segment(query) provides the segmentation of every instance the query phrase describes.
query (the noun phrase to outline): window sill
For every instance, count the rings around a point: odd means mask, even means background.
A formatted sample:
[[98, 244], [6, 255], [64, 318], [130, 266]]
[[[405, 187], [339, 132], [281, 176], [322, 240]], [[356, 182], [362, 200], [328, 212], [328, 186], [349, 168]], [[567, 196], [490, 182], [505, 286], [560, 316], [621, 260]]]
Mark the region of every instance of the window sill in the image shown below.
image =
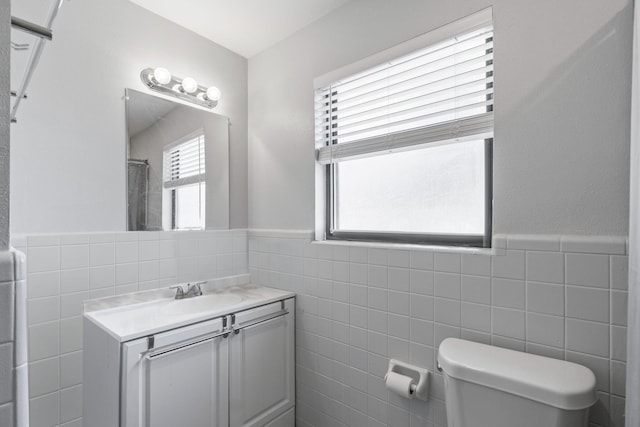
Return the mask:
[[379, 242], [369, 242], [349, 240], [313, 240], [311, 244], [320, 245], [342, 246], [368, 248], [383, 249], [400, 250], [423, 251], [446, 253], [471, 254], [482, 255], [495, 255], [503, 250], [495, 247], [489, 248], [465, 247], [460, 246], [426, 245], [401, 243]]

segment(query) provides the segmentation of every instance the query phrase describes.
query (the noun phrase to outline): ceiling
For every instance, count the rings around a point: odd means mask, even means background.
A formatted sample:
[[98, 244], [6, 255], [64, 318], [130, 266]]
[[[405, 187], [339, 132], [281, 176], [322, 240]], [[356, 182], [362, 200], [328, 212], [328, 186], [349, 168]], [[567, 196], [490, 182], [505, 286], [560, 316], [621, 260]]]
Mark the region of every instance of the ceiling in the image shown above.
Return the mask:
[[127, 130], [129, 139], [134, 137], [143, 131], [147, 129], [161, 118], [165, 116], [172, 110], [182, 105], [167, 99], [149, 95], [150, 94], [128, 89], [127, 104]]
[[178, 3], [174, 0], [131, 0], [132, 2], [197, 33], [247, 58], [251, 57], [293, 34], [304, 27], [351, 0], [182, 0]]

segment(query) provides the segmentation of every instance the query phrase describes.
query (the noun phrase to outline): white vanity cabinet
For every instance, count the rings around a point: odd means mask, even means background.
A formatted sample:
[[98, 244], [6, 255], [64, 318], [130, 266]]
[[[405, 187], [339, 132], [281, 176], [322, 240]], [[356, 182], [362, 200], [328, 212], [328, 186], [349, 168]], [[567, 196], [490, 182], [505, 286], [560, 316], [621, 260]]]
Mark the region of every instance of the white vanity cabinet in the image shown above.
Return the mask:
[[[123, 340], [116, 337], [114, 331], [104, 328], [110, 317], [85, 312], [84, 387], [84, 424], [94, 427], [197, 427], [250, 426], [293, 427], [295, 423], [294, 408], [295, 399], [294, 326], [295, 303], [292, 295], [279, 291], [267, 298], [255, 298], [269, 288], [253, 288], [263, 292], [253, 292], [254, 298], [247, 298], [226, 309], [211, 312], [210, 318], [191, 323], [187, 320], [171, 324], [165, 329]], [[178, 302], [171, 302], [172, 307], [181, 307]], [[274, 298], [280, 292], [283, 299]]]

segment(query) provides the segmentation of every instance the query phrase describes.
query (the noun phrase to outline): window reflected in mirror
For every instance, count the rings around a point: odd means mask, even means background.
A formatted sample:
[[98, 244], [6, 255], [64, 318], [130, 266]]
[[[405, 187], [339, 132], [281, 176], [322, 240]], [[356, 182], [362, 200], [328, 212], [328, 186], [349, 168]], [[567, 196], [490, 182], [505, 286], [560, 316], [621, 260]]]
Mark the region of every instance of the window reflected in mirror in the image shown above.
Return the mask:
[[162, 210], [163, 228], [174, 230], [204, 229], [205, 208], [206, 204], [205, 193], [206, 184], [205, 179], [205, 139], [204, 130], [200, 130], [195, 133], [166, 146], [163, 151], [163, 206]]

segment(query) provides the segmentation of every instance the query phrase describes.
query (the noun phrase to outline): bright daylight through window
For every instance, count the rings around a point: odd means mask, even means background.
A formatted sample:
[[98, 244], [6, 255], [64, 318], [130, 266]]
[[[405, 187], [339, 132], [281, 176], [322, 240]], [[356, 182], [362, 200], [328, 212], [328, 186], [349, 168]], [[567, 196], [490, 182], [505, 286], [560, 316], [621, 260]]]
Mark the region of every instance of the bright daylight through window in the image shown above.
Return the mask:
[[456, 22], [455, 32], [423, 48], [320, 86], [315, 95], [317, 160], [324, 168], [326, 207], [326, 238], [332, 239], [365, 240], [479, 246], [489, 246], [491, 238], [493, 107], [493, 30], [490, 20], [462, 28]]
[[195, 134], [184, 138], [176, 143], [166, 147], [163, 153], [163, 228], [175, 230], [196, 229], [204, 229], [205, 207], [205, 138], [202, 130]]

